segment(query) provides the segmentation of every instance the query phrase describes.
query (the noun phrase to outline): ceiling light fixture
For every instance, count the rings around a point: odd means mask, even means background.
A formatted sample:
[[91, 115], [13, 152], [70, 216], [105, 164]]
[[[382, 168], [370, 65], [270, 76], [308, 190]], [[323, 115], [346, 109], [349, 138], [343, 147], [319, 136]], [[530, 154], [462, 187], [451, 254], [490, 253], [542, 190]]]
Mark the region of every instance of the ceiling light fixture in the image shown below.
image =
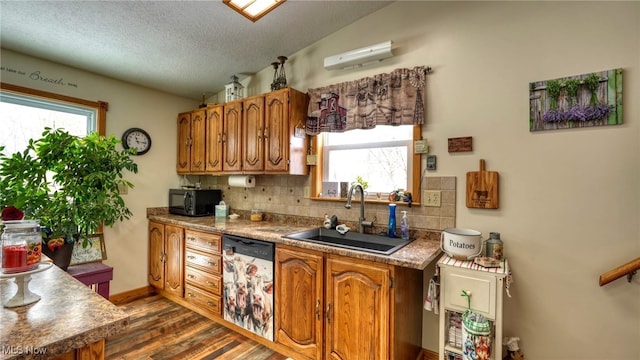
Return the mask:
[[287, 0], [223, 0], [223, 3], [230, 7], [244, 16], [254, 22], [256, 21], [281, 4]]

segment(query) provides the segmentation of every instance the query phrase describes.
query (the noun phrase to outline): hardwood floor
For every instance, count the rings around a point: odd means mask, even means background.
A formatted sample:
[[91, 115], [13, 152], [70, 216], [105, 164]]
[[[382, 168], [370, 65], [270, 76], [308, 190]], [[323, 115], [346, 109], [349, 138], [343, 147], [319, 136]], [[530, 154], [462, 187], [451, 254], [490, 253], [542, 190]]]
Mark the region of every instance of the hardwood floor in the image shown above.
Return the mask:
[[207, 359], [230, 360], [234, 359], [253, 360], [284, 360], [286, 357], [214, 322], [201, 315], [179, 305], [158, 295], [154, 295], [118, 306], [130, 315], [130, 325], [122, 332], [106, 339], [106, 359], [151, 359], [155, 360], [176, 359]]

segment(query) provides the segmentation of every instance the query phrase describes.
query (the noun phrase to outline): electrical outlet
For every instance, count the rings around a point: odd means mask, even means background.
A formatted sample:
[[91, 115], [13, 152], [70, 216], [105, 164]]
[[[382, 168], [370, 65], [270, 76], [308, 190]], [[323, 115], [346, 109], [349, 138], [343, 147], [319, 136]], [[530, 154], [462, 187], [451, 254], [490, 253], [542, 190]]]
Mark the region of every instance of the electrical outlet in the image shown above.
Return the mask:
[[424, 190], [423, 195], [423, 202], [424, 206], [433, 207], [440, 207], [441, 205], [441, 191], [437, 190]]

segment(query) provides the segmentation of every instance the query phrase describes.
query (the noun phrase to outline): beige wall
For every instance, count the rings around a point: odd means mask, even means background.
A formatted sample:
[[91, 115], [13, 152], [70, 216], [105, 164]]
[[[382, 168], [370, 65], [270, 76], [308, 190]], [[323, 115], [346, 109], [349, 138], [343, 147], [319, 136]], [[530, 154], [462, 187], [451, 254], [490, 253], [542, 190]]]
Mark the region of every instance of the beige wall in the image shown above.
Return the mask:
[[[430, 175], [458, 177], [456, 226], [481, 230], [485, 236], [491, 231], [501, 232], [513, 271], [512, 298], [505, 300], [505, 336], [520, 336], [522, 348], [529, 359], [640, 359], [640, 275], [629, 285], [624, 278], [602, 288], [598, 287], [598, 275], [640, 255], [640, 124], [640, 2], [608, 2], [397, 2], [335, 33], [291, 56], [285, 66], [290, 86], [303, 90], [354, 79], [400, 67], [427, 65], [435, 70], [427, 79], [427, 111], [424, 135], [430, 142], [431, 153], [438, 156], [438, 170]], [[611, 127], [530, 133], [528, 129], [529, 110], [528, 87], [529, 82], [604, 70], [623, 67], [624, 125]], [[464, 180], [465, 172], [476, 170], [479, 158], [486, 158], [488, 169], [500, 172], [500, 210], [467, 209], [465, 205]], [[386, 40], [394, 41], [394, 57], [376, 66], [344, 71], [327, 71], [322, 68], [323, 57]], [[447, 137], [473, 136], [474, 152], [447, 154]], [[424, 312], [424, 347], [437, 350], [436, 316]], [[255, 76], [249, 86], [250, 94], [268, 91], [274, 70], [268, 68]]]
[[[148, 153], [134, 159], [138, 165], [138, 174], [129, 174], [126, 178], [136, 185], [124, 197], [126, 203], [133, 213], [133, 217], [128, 221], [117, 224], [112, 228], [105, 228], [105, 240], [108, 259], [106, 263], [114, 267], [114, 279], [111, 283], [111, 295], [147, 285], [146, 267], [148, 254], [146, 208], [164, 205], [167, 200], [167, 189], [178, 184], [179, 179], [175, 171], [176, 153], [176, 116], [178, 112], [192, 109], [197, 106], [197, 101], [174, 96], [63, 66], [2, 49], [0, 78], [3, 82], [94, 101], [101, 100], [109, 103], [109, 109], [107, 113], [107, 134], [113, 134], [119, 139], [125, 130], [131, 127], [139, 127], [148, 131], [152, 138], [152, 148]], [[62, 79], [65, 85], [60, 85], [31, 79], [29, 75], [38, 70], [42, 75], [52, 79]], [[8, 69], [17, 70], [12, 73]]]
[[[427, 79], [427, 110], [424, 136], [429, 140], [431, 153], [438, 156], [438, 170], [430, 175], [458, 177], [456, 226], [502, 233], [515, 282], [511, 291], [513, 298], [505, 300], [505, 335], [522, 337], [521, 346], [528, 359], [639, 359], [640, 351], [636, 344], [640, 336], [640, 276], [630, 284], [621, 279], [600, 289], [597, 284], [599, 274], [640, 255], [640, 148], [640, 103], [640, 3], [588, 2], [494, 2], [402, 2], [393, 4], [290, 56], [286, 66], [290, 86], [301, 90], [354, 79], [400, 67], [427, 65], [435, 70]], [[146, 285], [146, 222], [143, 210], [149, 206], [164, 206], [166, 189], [179, 183], [175, 170], [175, 114], [196, 106], [197, 102], [166, 95], [64, 67], [2, 51], [2, 65], [19, 65], [30, 71], [43, 68], [82, 84], [78, 89], [64, 89], [2, 72], [2, 81], [110, 103], [108, 132], [119, 135], [130, 125], [148, 128], [155, 141], [151, 152], [139, 159], [140, 173], [131, 179], [137, 186], [126, 198], [136, 215], [133, 220], [107, 231], [110, 263], [117, 269], [112, 291], [116, 293]], [[614, 127], [529, 133], [528, 129], [528, 82], [617, 68], [624, 68], [624, 125]], [[479, 158], [485, 158], [489, 169], [501, 172], [500, 210], [475, 210], [464, 207], [464, 177], [467, 171], [476, 170]], [[344, 71], [327, 71], [322, 68], [323, 57], [386, 40], [393, 40], [395, 57], [376, 66]], [[423, 313], [423, 347], [437, 349], [437, 319], [432, 313]], [[268, 67], [247, 82], [249, 95], [268, 92], [274, 69]], [[474, 136], [474, 152], [447, 154], [447, 137]], [[427, 279], [434, 269], [431, 265], [424, 274]], [[299, 179], [286, 184], [301, 184]]]

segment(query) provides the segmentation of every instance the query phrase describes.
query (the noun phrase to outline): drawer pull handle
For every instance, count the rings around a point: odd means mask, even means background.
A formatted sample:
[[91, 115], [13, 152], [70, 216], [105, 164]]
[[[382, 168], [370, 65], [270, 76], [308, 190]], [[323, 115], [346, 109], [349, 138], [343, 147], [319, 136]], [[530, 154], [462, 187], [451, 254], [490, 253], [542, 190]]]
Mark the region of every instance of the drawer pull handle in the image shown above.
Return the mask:
[[195, 297], [195, 295], [193, 293], [189, 292], [188, 295], [190, 297]]
[[191, 255], [187, 256], [188, 259], [193, 259], [191, 260], [196, 259], [196, 257]]
[[210, 301], [207, 301], [207, 305], [214, 307], [217, 307], [216, 304]]
[[214, 242], [208, 242], [207, 244], [210, 246], [213, 246], [218, 245]]
[[196, 238], [192, 237], [189, 237], [188, 240], [194, 242], [196, 241]]
[[217, 261], [209, 261], [208, 264], [212, 266], [216, 266], [218, 265]]
[[216, 284], [214, 282], [208, 281], [207, 282], [206, 281], [207, 285], [214, 287], [216, 287]]
[[195, 275], [189, 274], [187, 276], [192, 279], [195, 279], [197, 277], [193, 276]]

